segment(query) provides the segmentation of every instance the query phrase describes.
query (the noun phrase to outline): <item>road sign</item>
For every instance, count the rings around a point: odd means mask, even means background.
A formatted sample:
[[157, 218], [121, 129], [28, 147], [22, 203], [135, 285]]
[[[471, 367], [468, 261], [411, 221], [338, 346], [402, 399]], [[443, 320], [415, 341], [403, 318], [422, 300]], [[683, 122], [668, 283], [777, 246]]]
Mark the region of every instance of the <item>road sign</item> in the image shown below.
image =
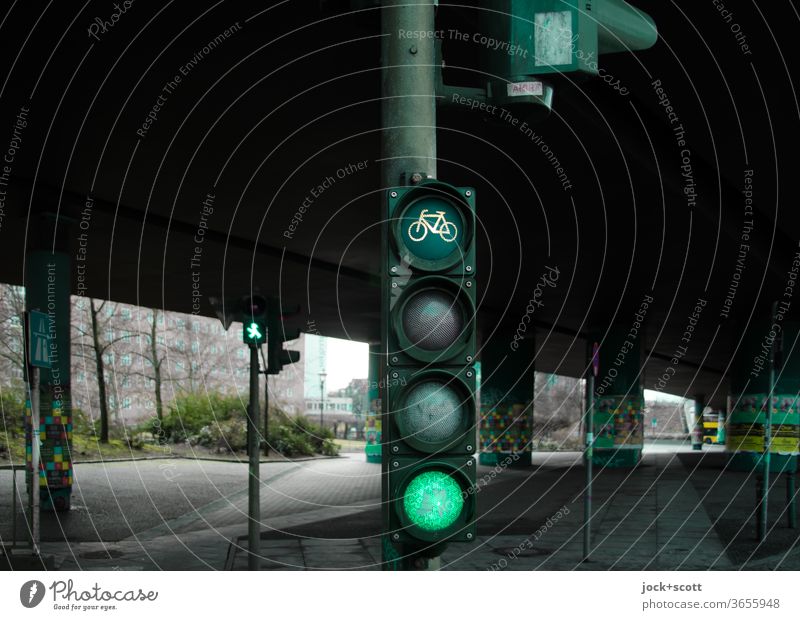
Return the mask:
[[44, 313], [36, 311], [28, 311], [28, 356], [30, 365], [37, 367], [50, 368], [51, 364], [49, 358], [49, 345], [48, 341], [49, 335], [48, 325], [49, 321], [48, 315]]

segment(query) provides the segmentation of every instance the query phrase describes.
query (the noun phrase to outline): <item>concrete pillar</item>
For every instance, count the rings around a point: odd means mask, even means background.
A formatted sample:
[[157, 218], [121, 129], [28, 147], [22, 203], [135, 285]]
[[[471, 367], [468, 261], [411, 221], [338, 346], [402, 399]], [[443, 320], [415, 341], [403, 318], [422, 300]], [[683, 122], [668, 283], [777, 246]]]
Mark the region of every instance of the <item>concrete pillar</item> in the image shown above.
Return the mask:
[[694, 399], [695, 403], [694, 407], [693, 426], [691, 430], [691, 439], [692, 449], [697, 451], [702, 450], [704, 439], [704, 428], [703, 411], [705, 407], [705, 395], [696, 395]]
[[[71, 266], [70, 255], [66, 251], [34, 250], [26, 255], [25, 272], [24, 276], [27, 310], [38, 309], [49, 316], [49, 349], [51, 369], [41, 369], [40, 380], [41, 460], [44, 471], [39, 481], [41, 510], [69, 510], [73, 475], [71, 451], [72, 420], [70, 334], [70, 300]], [[26, 451], [29, 460], [31, 454], [30, 433], [28, 433]]]
[[729, 409], [725, 435], [730, 469], [748, 471], [760, 464], [764, 449], [764, 426], [769, 384], [769, 348], [774, 341], [777, 347], [774, 391], [772, 398], [771, 448], [770, 471], [777, 472], [797, 469], [797, 455], [800, 448], [800, 409], [797, 396], [800, 391], [800, 321], [787, 319], [769, 319], [754, 320], [745, 336], [731, 367]]
[[381, 463], [381, 442], [382, 438], [381, 391], [382, 382], [381, 367], [381, 344], [371, 344], [369, 348], [368, 383], [368, 409], [366, 419], [365, 437], [366, 441], [365, 451], [367, 463]]
[[599, 343], [599, 369], [595, 384], [594, 437], [593, 464], [605, 467], [632, 467], [640, 460], [643, 443], [643, 418], [644, 402], [641, 372], [641, 338], [626, 325], [612, 325], [606, 334], [596, 333], [592, 341]]
[[[512, 342], [496, 335], [483, 345], [480, 352], [479, 393], [480, 402], [479, 435], [479, 462], [483, 465], [510, 467], [531, 465], [532, 444], [535, 356], [536, 350], [534, 337]], [[498, 334], [509, 334], [514, 332], [498, 330]]]

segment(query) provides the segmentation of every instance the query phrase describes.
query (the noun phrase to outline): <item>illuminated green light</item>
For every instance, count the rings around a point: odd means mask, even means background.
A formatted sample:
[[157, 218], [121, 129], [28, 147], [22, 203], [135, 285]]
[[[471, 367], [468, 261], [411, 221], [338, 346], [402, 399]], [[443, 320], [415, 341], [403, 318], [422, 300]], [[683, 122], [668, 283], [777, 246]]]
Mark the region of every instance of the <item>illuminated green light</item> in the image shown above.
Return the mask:
[[252, 340], [259, 340], [263, 337], [260, 331], [258, 323], [254, 322], [247, 327], [247, 337]]
[[454, 252], [461, 252], [461, 241], [464, 230], [464, 222], [457, 208], [448, 201], [432, 196], [416, 201], [402, 215], [400, 225], [401, 234], [404, 243], [413, 253], [417, 257], [429, 260], [440, 260], [449, 256]]
[[410, 521], [421, 529], [432, 532], [446, 529], [454, 523], [461, 514], [464, 504], [464, 500], [461, 487], [451, 476], [444, 472], [436, 470], [429, 470], [418, 475], [407, 485], [403, 501], [403, 510]]

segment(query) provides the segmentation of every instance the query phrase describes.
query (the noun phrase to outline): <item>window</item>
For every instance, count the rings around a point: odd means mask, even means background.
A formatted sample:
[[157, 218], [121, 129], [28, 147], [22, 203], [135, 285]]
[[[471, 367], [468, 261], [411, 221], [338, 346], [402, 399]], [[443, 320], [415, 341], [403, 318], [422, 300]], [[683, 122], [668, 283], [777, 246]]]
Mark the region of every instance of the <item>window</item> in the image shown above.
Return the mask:
[[111, 328], [107, 328], [105, 332], [105, 337], [107, 342], [111, 342], [114, 338], [114, 330]]
[[125, 409], [129, 409], [131, 406], [131, 399], [130, 397], [126, 397], [122, 399], [122, 408]]
[[191, 343], [191, 349], [192, 353], [199, 353], [199, 342], [196, 340]]
[[121, 311], [121, 315], [122, 319], [127, 320], [131, 320], [132, 316], [131, 310], [127, 308], [123, 308]]
[[177, 349], [182, 352], [185, 350], [185, 344], [184, 340], [180, 339], [176, 342]]
[[131, 366], [132, 364], [132, 358], [130, 354], [125, 354], [121, 356], [120, 360], [122, 365], [127, 366]]

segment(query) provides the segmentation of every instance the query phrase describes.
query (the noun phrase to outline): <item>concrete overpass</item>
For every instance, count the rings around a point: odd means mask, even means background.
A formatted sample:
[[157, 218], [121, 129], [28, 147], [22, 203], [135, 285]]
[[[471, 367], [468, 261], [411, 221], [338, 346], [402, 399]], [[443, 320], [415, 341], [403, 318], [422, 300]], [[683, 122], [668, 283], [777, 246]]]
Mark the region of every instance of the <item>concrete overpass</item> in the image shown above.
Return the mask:
[[[252, 285], [302, 304], [305, 315], [326, 335], [376, 342], [379, 336], [378, 277], [380, 176], [380, 21], [369, 3], [351, 15], [337, 2], [322, 2], [316, 7], [282, 4], [257, 10], [224, 4], [167, 5], [155, 12], [133, 5], [108, 28], [103, 7], [16, 5], [7, 18], [20, 26], [6, 32], [0, 117], [18, 133], [4, 203], [2, 281], [21, 284], [26, 248], [56, 246], [72, 255], [71, 292], [210, 316], [209, 294], [246, 292]], [[575, 81], [568, 75], [554, 78], [553, 112], [546, 121], [523, 127], [457, 102], [438, 106], [439, 178], [478, 188], [481, 332], [484, 340], [511, 337], [546, 266], [557, 267], [561, 276], [535, 311], [539, 370], [575, 375], [584, 371], [586, 334], [614, 323], [630, 325], [645, 296], [652, 298], [643, 327], [645, 387], [654, 387], [681, 345], [688, 346], [665, 390], [677, 394], [702, 394], [719, 406], [727, 395], [726, 372], [747, 328], [784, 290], [797, 248], [797, 211], [786, 206], [792, 176], [786, 174], [798, 108], [785, 57], [774, 41], [790, 10], [783, 7], [742, 8], [734, 17], [743, 35], [732, 33], [728, 19], [711, 7], [639, 3], [657, 22], [662, 39], [650, 51], [601, 57], [607, 79]], [[483, 43], [443, 40], [447, 80], [474, 82]], [[466, 5], [441, 5], [436, 21], [445, 30], [475, 32], [479, 12]], [[681, 342], [699, 299], [705, 302], [689, 343]]]

